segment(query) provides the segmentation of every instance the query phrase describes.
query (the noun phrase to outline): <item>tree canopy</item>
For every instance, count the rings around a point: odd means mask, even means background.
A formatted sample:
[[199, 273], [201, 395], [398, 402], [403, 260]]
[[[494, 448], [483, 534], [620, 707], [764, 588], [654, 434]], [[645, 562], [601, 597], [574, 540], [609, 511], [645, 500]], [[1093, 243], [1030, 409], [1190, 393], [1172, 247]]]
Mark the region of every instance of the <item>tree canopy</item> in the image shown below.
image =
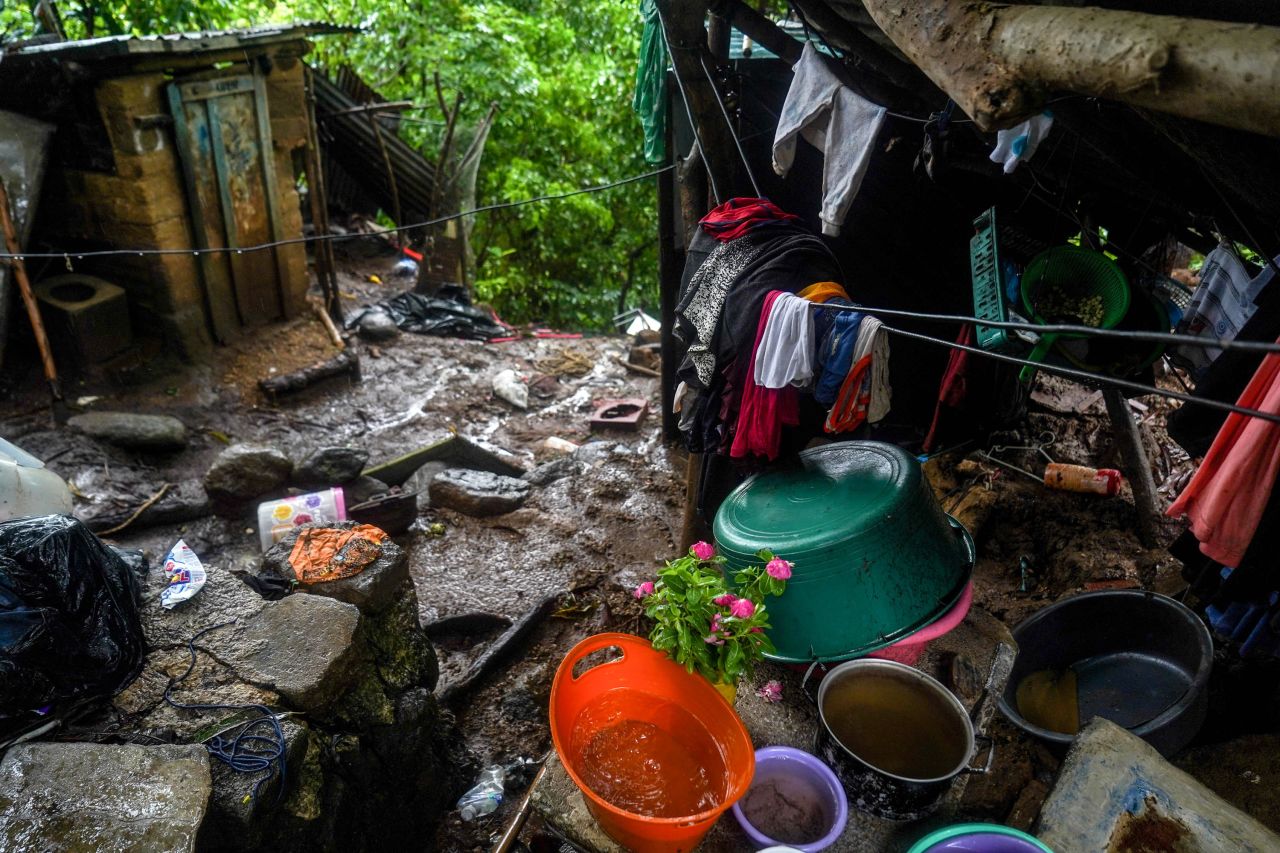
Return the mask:
[[[409, 113], [401, 134], [434, 160], [444, 131], [433, 80], [438, 71], [451, 104], [455, 92], [463, 93], [460, 126], [475, 125], [495, 102], [498, 110], [478, 176], [477, 201], [482, 205], [565, 192], [640, 174], [652, 168], [643, 159], [640, 126], [630, 108], [641, 23], [635, 0], [495, 0], [412, 0], [402, 3], [368, 0], [64, 0], [59, 5], [70, 38], [132, 32], [140, 34], [243, 26], [270, 21], [318, 21], [361, 26], [361, 34], [317, 37], [312, 61], [330, 70], [348, 64], [389, 100], [410, 100], [424, 108]], [[650, 179], [595, 193], [478, 215], [473, 234], [477, 293], [511, 321], [538, 320], [566, 327], [605, 328], [625, 289], [627, 306], [656, 307], [655, 181]], [[32, 27], [29, 14], [8, 5], [0, 24], [10, 35]]]

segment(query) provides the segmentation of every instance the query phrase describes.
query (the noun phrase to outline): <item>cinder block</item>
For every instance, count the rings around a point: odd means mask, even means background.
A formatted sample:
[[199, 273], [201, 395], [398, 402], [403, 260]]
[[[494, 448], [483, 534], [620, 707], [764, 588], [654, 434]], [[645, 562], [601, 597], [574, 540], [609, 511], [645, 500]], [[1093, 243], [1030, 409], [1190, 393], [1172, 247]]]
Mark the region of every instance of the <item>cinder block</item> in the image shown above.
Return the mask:
[[120, 76], [103, 80], [98, 86], [95, 93], [98, 105], [101, 111], [114, 110], [133, 111], [137, 113], [153, 113], [167, 109], [163, 88], [166, 82], [163, 74], [157, 73]]
[[35, 291], [50, 340], [60, 361], [73, 363], [83, 367], [92, 366], [121, 352], [132, 343], [126, 292], [120, 287], [104, 280], [87, 275], [69, 274], [46, 279], [36, 285]]

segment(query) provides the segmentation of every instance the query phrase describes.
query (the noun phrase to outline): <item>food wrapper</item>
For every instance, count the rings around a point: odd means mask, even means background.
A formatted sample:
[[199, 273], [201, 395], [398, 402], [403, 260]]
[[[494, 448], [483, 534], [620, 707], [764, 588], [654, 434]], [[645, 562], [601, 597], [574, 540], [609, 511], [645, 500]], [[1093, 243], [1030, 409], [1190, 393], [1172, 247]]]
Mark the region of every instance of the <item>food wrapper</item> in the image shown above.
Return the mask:
[[169, 583], [161, 594], [161, 605], [166, 609], [171, 609], [194, 596], [205, 585], [207, 573], [197, 555], [180, 539], [167, 554], [164, 563], [164, 571]]

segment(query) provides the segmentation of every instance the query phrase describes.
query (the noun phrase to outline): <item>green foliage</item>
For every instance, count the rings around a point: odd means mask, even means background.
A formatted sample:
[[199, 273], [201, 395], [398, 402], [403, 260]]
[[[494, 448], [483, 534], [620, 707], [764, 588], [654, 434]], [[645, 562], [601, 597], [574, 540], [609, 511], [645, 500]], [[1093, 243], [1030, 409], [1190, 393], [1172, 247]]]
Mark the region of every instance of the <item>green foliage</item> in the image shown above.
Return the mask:
[[[765, 549], [756, 554], [761, 564], [746, 568], [734, 575], [735, 593], [730, 593], [722, 568], [725, 559], [718, 555], [706, 560], [699, 559], [692, 548], [687, 555], [666, 563], [650, 593], [643, 584], [635, 593], [645, 599], [646, 615], [656, 623], [649, 636], [653, 647], [666, 653], [690, 672], [697, 671], [712, 682], [734, 684], [752, 674], [755, 663], [775, 648], [765, 633], [769, 627], [765, 598], [784, 594], [786, 581], [770, 577], [764, 566], [775, 557]], [[741, 601], [750, 601], [749, 616], [742, 609]]]
[[[390, 100], [411, 100], [427, 109], [408, 114], [421, 121], [403, 124], [402, 135], [434, 161], [444, 135], [433, 78], [439, 71], [451, 106], [455, 91], [464, 95], [460, 128], [474, 127], [494, 101], [500, 106], [480, 168], [476, 196], [481, 205], [574, 190], [645, 172], [640, 124], [630, 108], [641, 28], [637, 0], [410, 0], [390, 3], [381, 0], [64, 0], [59, 4], [70, 38], [126, 32], [145, 34], [299, 20], [363, 26], [362, 34], [319, 36], [311, 60], [331, 69], [347, 64]], [[472, 241], [476, 256], [476, 293], [512, 322], [536, 320], [568, 328], [606, 328], [626, 287], [626, 303], [656, 309], [655, 181], [647, 180], [600, 192], [477, 215]], [[0, 21], [11, 37], [32, 34], [31, 19], [6, 2]]]

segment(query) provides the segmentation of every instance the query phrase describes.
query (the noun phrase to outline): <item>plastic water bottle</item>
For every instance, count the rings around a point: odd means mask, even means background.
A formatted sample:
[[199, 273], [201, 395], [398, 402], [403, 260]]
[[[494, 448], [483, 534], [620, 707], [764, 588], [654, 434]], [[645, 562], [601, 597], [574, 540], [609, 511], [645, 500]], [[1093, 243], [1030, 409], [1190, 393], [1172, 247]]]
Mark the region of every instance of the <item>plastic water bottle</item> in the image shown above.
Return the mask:
[[481, 772], [476, 784], [463, 795], [457, 803], [462, 821], [468, 822], [479, 816], [491, 814], [498, 808], [502, 801], [504, 792], [504, 768], [499, 765], [493, 765]]

